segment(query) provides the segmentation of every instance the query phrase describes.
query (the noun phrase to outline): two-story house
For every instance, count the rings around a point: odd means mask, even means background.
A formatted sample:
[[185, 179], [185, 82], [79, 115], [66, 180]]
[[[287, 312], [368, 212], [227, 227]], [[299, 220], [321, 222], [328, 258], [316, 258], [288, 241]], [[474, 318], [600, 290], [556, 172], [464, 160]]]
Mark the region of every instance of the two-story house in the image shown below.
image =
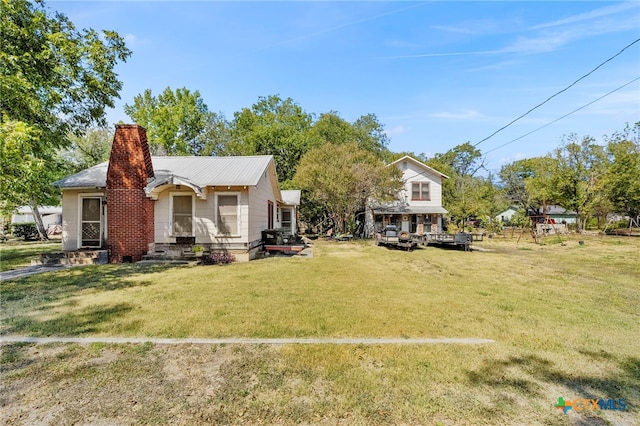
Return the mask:
[[420, 235], [443, 232], [443, 215], [448, 212], [442, 206], [442, 180], [449, 178], [442, 173], [409, 156], [405, 156], [391, 163], [387, 167], [397, 167], [402, 171], [404, 186], [394, 201], [388, 203], [376, 204], [372, 206], [369, 220], [373, 220], [373, 225], [376, 231], [381, 229], [386, 225], [395, 225], [401, 230]]

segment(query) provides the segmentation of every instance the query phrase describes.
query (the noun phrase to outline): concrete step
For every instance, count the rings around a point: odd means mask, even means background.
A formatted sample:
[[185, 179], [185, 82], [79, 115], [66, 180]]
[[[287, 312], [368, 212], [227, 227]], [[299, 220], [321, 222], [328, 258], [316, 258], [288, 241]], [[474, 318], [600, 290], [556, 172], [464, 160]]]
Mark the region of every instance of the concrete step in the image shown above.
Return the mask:
[[100, 264], [104, 264], [108, 263], [108, 254], [106, 250], [89, 250], [87, 251], [74, 251], [62, 252], [44, 253], [30, 263], [33, 265], [79, 265]]

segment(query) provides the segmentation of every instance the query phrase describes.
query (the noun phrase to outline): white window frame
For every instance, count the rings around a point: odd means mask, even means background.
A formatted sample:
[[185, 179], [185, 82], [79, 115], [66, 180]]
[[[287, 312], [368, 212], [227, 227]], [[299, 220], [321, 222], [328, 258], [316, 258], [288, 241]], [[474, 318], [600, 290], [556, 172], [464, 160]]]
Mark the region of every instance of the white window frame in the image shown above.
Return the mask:
[[[78, 212], [77, 219], [78, 217], [77, 230], [77, 248], [89, 248], [98, 249], [102, 247], [106, 237], [106, 214], [103, 205], [105, 198], [105, 193], [82, 193], [78, 195]], [[100, 246], [84, 246], [82, 243], [82, 221], [83, 198], [100, 198], [100, 216], [101, 220], [100, 227]]]
[[[216, 229], [216, 237], [241, 237], [241, 203], [241, 193], [236, 191], [231, 192], [215, 192], [214, 213], [214, 217]], [[219, 196], [236, 196], [236, 203], [237, 209], [236, 213], [237, 221], [237, 226], [238, 234], [226, 234], [220, 233], [220, 225], [218, 222], [219, 211], [218, 210], [218, 202]]]
[[[415, 201], [431, 201], [431, 182], [427, 181], [412, 181], [410, 190], [411, 196], [410, 200]], [[413, 198], [413, 185], [419, 185], [419, 198]], [[428, 198], [422, 198], [423, 194], [423, 186], [425, 186], [425, 184], [428, 190]]]
[[[194, 194], [187, 192], [175, 192], [173, 191], [169, 193], [169, 218], [170, 236], [175, 237], [191, 237], [195, 235], [195, 199]], [[191, 222], [192, 226], [191, 234], [187, 235], [179, 235], [174, 232], [174, 228], [173, 209], [173, 200], [174, 196], [191, 196], [192, 206], [191, 212], [192, 214]]]

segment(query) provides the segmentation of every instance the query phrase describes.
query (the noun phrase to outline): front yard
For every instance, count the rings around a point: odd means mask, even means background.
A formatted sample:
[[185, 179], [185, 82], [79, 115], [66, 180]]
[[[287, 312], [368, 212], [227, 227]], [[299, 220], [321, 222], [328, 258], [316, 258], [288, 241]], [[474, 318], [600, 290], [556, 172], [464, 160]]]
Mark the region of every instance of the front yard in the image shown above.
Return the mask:
[[19, 268], [25, 267], [30, 265], [32, 260], [38, 257], [39, 253], [61, 251], [61, 243], [58, 239], [46, 242], [38, 242], [40, 241], [29, 242], [14, 240], [9, 241], [0, 243], [0, 272], [12, 270]]
[[[2, 410], [10, 424], [79, 422], [209, 424], [228, 423], [435, 424], [634, 424], [640, 405], [640, 267], [638, 238], [590, 237], [581, 246], [576, 239], [539, 246], [525, 240], [485, 241], [480, 245], [490, 251], [468, 253], [427, 247], [410, 253], [373, 246], [373, 242], [317, 242], [312, 258], [275, 258], [224, 266], [166, 268], [115, 265], [75, 268], [2, 283], [2, 334], [39, 336], [198, 337], [473, 337], [494, 339], [496, 343], [476, 346], [310, 345], [141, 345], [4, 344], [2, 364]], [[570, 411], [566, 415], [554, 407], [559, 398], [624, 399], [627, 410]]]

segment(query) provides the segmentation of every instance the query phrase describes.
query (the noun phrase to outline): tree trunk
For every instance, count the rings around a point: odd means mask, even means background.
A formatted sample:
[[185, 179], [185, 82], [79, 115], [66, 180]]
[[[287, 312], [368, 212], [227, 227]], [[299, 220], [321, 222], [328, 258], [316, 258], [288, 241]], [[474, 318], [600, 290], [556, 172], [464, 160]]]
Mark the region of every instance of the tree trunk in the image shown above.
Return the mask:
[[38, 232], [40, 241], [45, 241], [49, 240], [48, 236], [44, 227], [41, 215], [38, 209], [37, 203], [33, 200], [31, 200], [30, 205], [36, 226]]

